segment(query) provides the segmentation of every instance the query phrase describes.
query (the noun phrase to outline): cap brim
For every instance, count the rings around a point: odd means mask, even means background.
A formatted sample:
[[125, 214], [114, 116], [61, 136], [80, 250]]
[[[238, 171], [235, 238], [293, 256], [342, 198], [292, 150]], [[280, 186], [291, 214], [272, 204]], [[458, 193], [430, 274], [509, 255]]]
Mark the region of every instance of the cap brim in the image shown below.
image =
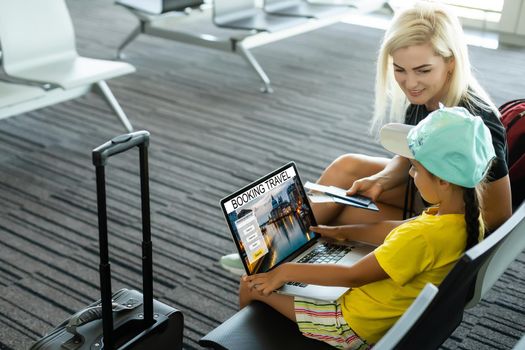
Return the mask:
[[391, 152], [407, 158], [414, 159], [414, 156], [408, 147], [407, 136], [409, 132], [414, 126], [398, 123], [390, 123], [383, 126], [380, 132], [380, 141], [383, 147]]

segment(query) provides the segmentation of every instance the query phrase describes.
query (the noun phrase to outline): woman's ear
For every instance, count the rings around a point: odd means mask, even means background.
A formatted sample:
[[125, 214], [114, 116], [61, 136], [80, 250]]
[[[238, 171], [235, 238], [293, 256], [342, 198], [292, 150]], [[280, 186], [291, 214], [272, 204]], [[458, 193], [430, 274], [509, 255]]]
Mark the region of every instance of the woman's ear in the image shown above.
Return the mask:
[[452, 55], [447, 63], [448, 67], [447, 68], [448, 74], [450, 77], [453, 73], [455, 69], [455, 59]]

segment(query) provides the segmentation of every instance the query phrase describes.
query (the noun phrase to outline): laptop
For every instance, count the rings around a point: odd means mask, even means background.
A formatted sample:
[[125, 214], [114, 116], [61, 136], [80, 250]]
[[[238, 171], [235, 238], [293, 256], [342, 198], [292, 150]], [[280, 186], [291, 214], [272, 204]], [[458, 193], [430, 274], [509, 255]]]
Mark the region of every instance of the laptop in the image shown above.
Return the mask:
[[[266, 272], [285, 262], [328, 263], [351, 265], [375, 249], [374, 246], [359, 242], [338, 242], [328, 240], [309, 230], [310, 225], [315, 227], [316, 223], [311, 206], [294, 162], [290, 162], [221, 200], [220, 203], [233, 239], [248, 275]], [[276, 291], [283, 294], [332, 301], [336, 300], [350, 288], [344, 287], [330, 287], [289, 282]]]

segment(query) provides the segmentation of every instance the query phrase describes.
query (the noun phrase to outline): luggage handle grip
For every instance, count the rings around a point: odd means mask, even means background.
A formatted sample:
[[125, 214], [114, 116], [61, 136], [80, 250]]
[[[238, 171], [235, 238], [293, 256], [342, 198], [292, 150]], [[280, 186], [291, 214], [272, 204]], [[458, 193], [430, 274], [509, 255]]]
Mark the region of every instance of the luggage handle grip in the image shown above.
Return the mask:
[[92, 158], [94, 166], [104, 166], [108, 158], [112, 156], [123, 152], [136, 146], [144, 145], [147, 147], [149, 143], [150, 132], [143, 130], [140, 131], [138, 131], [126, 134], [122, 134], [99, 146], [92, 151]]
[[[71, 317], [65, 327], [67, 331], [77, 337], [81, 337], [81, 335], [77, 332], [77, 328], [92, 321], [100, 319], [103, 317], [102, 310], [102, 305], [101, 304], [86, 308], [78, 312]], [[120, 312], [126, 310], [131, 310], [136, 308], [142, 304], [142, 303], [136, 300], [131, 299], [125, 303], [120, 303], [112, 302], [111, 306], [113, 312]]]

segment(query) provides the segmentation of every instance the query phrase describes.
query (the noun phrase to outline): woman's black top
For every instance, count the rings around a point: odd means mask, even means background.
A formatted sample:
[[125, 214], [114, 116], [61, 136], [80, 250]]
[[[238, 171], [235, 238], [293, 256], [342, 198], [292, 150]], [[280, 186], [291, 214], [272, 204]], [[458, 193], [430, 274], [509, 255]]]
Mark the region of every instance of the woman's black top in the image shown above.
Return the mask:
[[[505, 129], [497, 115], [495, 115], [492, 111], [479, 108], [475, 110], [466, 106], [465, 104], [460, 103], [459, 106], [467, 109], [472, 114], [476, 116], [480, 116], [483, 120], [485, 124], [490, 130], [495, 151], [496, 157], [488, 174], [487, 181], [494, 181], [500, 179], [508, 174], [507, 159], [507, 149]], [[405, 124], [411, 125], [415, 125], [427, 116], [430, 112], [426, 109], [425, 105], [417, 105], [411, 104], [407, 109], [405, 117]]]

